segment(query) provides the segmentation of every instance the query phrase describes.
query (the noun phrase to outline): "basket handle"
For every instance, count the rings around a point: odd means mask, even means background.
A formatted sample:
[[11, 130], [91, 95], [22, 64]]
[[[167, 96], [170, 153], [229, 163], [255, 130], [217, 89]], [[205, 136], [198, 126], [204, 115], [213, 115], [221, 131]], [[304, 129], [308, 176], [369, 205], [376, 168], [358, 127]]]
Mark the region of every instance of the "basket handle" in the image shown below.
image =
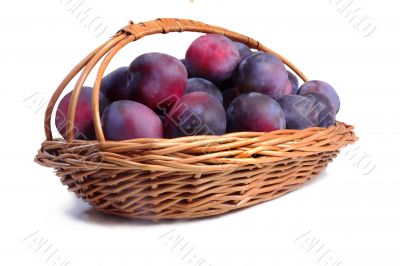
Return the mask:
[[126, 45], [148, 35], [158, 34], [160, 33], [165, 34], [171, 32], [182, 32], [186, 31], [193, 32], [221, 34], [233, 40], [245, 44], [251, 48], [270, 53], [276, 56], [299, 76], [304, 81], [308, 80], [303, 73], [288, 60], [279, 54], [266, 47], [257, 41], [241, 34], [226, 29], [187, 19], [167, 18], [162, 18], [137, 24], [131, 22], [119, 31], [108, 41], [91, 53], [72, 70], [63, 81], [54, 93], [47, 107], [45, 117], [45, 132], [47, 140], [52, 140], [51, 125], [51, 116], [55, 105], [62, 92], [71, 80], [83, 69], [72, 94], [68, 111], [67, 122], [66, 137], [68, 142], [73, 141], [75, 116], [78, 99], [84, 83], [90, 72], [99, 61], [104, 57], [97, 74], [93, 90], [92, 104], [93, 118], [96, 135], [98, 141], [104, 143], [106, 140], [101, 125], [101, 121], [99, 107], [99, 98], [101, 81], [107, 67], [114, 56]]

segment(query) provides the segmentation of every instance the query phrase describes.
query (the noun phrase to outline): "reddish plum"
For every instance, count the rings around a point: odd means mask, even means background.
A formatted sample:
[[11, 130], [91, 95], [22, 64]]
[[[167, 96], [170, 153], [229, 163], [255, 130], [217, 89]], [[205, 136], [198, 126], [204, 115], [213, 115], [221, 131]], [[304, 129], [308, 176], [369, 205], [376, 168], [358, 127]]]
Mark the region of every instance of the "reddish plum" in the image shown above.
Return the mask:
[[222, 35], [216, 34], [207, 34], [198, 38], [191, 44], [186, 53], [185, 61], [191, 75], [204, 78], [213, 82], [220, 82], [229, 78], [237, 67], [240, 57], [239, 52], [234, 43], [228, 38]]
[[187, 72], [185, 67], [181, 61], [169, 55], [160, 53], [147, 53], [136, 58], [131, 64], [129, 68], [131, 79], [129, 84], [129, 88], [132, 94], [132, 99], [145, 105], [154, 110], [168, 98], [174, 97], [178, 99], [184, 94], [184, 90], [187, 82]]
[[[92, 105], [92, 95], [93, 91], [91, 87], [83, 87], [77, 103], [75, 119], [74, 128], [74, 139], [82, 139], [91, 140], [95, 139], [95, 134], [93, 118]], [[72, 94], [72, 90], [62, 98], [58, 106], [56, 113], [55, 124], [58, 131], [64, 138], [66, 138], [67, 122], [67, 118], [69, 106]], [[108, 101], [106, 97], [100, 92], [99, 104], [100, 110], [100, 114], [103, 112], [104, 108], [108, 105]]]

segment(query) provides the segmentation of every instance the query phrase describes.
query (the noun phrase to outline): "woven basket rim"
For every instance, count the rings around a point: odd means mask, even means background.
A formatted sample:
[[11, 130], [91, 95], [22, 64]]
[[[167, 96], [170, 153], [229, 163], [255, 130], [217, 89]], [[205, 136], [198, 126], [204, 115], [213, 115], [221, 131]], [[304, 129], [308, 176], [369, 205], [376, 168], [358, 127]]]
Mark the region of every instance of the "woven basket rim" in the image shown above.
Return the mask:
[[[265, 135], [279, 135], [283, 134], [292, 133], [304, 132], [305, 129], [301, 130], [297, 129], [282, 129], [268, 132], [250, 131], [243, 131], [228, 133], [220, 135], [202, 135], [186, 136], [171, 138], [139, 138], [123, 140], [118, 141], [112, 140], [106, 140], [103, 142], [96, 140], [75, 139], [68, 141], [62, 137], [58, 137], [51, 140], [51, 141], [55, 141], [67, 143], [94, 144], [96, 143], [101, 144], [113, 144], [144, 143], [149, 142], [153, 143], [158, 142], [175, 142], [177, 141], [182, 142], [186, 140], [191, 141], [196, 141], [216, 138], [231, 137], [236, 137], [242, 135], [252, 135], [256, 136]], [[330, 126], [326, 128], [322, 127], [314, 127], [306, 128], [316, 132], [332, 128], [336, 128], [342, 126], [344, 126], [353, 131], [354, 126], [341, 121], [336, 120], [335, 125]]]
[[256, 166], [268, 163], [277, 163], [293, 159], [320, 154], [326, 152], [333, 152], [348, 144], [352, 143], [357, 139], [353, 131], [353, 127], [338, 121], [335, 126], [327, 128], [310, 128], [306, 130], [281, 130], [269, 132], [240, 132], [217, 136], [198, 136], [169, 139], [136, 139], [124, 141], [111, 141], [101, 142], [97, 141], [75, 140], [69, 142], [62, 138], [43, 142], [35, 161], [42, 165], [55, 168], [60, 167], [60, 161], [71, 156], [68, 160], [72, 168], [91, 170], [102, 169], [140, 169], [144, 171], [183, 172], [203, 172], [231, 170], [241, 166]]

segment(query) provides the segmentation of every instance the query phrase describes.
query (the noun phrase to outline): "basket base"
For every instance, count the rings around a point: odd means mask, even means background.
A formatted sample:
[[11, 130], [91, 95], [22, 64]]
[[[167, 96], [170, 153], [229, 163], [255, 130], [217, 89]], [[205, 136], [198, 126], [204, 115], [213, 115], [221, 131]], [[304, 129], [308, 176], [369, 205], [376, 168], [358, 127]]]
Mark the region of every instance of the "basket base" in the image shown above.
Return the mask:
[[[303, 184], [319, 174], [337, 155], [336, 151], [317, 154], [295, 159], [288, 159], [273, 165], [267, 164], [256, 167], [248, 166], [244, 168], [199, 176], [195, 174], [155, 174], [149, 179], [149, 173], [141, 171], [132, 171], [99, 178], [99, 172], [94, 179], [89, 177], [79, 181], [71, 175], [63, 176], [60, 181], [80, 198], [87, 202], [103, 213], [136, 219], [142, 219], [156, 221], [168, 219], [191, 219], [219, 215], [231, 211], [247, 207], [280, 197], [298, 188]], [[115, 187], [121, 188], [116, 192]], [[124, 202], [118, 199], [125, 198]]]

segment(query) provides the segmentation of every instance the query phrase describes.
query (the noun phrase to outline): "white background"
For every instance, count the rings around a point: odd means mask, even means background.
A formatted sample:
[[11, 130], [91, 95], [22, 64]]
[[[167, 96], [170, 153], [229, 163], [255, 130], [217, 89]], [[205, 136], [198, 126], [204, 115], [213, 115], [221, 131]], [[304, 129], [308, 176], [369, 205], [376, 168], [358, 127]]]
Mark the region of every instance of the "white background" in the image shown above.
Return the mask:
[[[341, 5], [339, 0], [226, 1], [188, 0], [105, 1], [85, 0], [83, 4], [99, 16], [106, 31], [99, 36], [76, 17], [77, 13], [69, 11], [68, 0], [56, 0], [30, 1], [4, 1], [0, 10], [1, 55], [0, 60], [1, 76], [1, 143], [0, 162], [1, 194], [0, 265], [52, 265], [51, 261], [44, 261], [51, 254], [42, 250], [36, 251], [40, 238], [47, 240], [47, 246], [68, 261], [70, 265], [86, 266], [121, 265], [193, 265], [180, 249], [187, 242], [186, 252], [193, 248], [190, 255], [205, 258], [205, 265], [323, 265], [331, 257], [326, 265], [360, 265], [400, 265], [399, 249], [400, 231], [400, 176], [398, 172], [398, 137], [400, 132], [399, 105], [400, 20], [396, 1], [357, 1], [360, 11], [372, 18], [376, 30], [368, 37], [336, 8]], [[158, 17], [177, 17], [190, 18], [225, 27], [252, 37], [289, 58], [310, 78], [325, 80], [336, 88], [342, 98], [342, 107], [338, 119], [354, 125], [360, 140], [355, 147], [360, 147], [354, 158], [343, 152], [318, 179], [296, 191], [276, 200], [220, 217], [183, 222], [162, 222], [157, 224], [134, 221], [99, 214], [66, 190], [52, 171], [34, 164], [32, 159], [44, 138], [42, 122], [45, 102], [68, 71], [89, 52], [99, 45], [130, 20], [137, 22], [154, 19]], [[179, 57], [184, 55], [185, 48], [196, 35], [187, 33], [149, 37], [130, 45], [112, 63], [111, 68], [128, 63], [137, 55], [146, 51], [163, 51]], [[165, 234], [183, 237], [180, 247], [174, 249]], [[371, 171], [362, 169], [369, 162], [377, 167]], [[321, 250], [312, 249], [312, 239]], [[328, 255], [318, 261], [328, 251]]]

